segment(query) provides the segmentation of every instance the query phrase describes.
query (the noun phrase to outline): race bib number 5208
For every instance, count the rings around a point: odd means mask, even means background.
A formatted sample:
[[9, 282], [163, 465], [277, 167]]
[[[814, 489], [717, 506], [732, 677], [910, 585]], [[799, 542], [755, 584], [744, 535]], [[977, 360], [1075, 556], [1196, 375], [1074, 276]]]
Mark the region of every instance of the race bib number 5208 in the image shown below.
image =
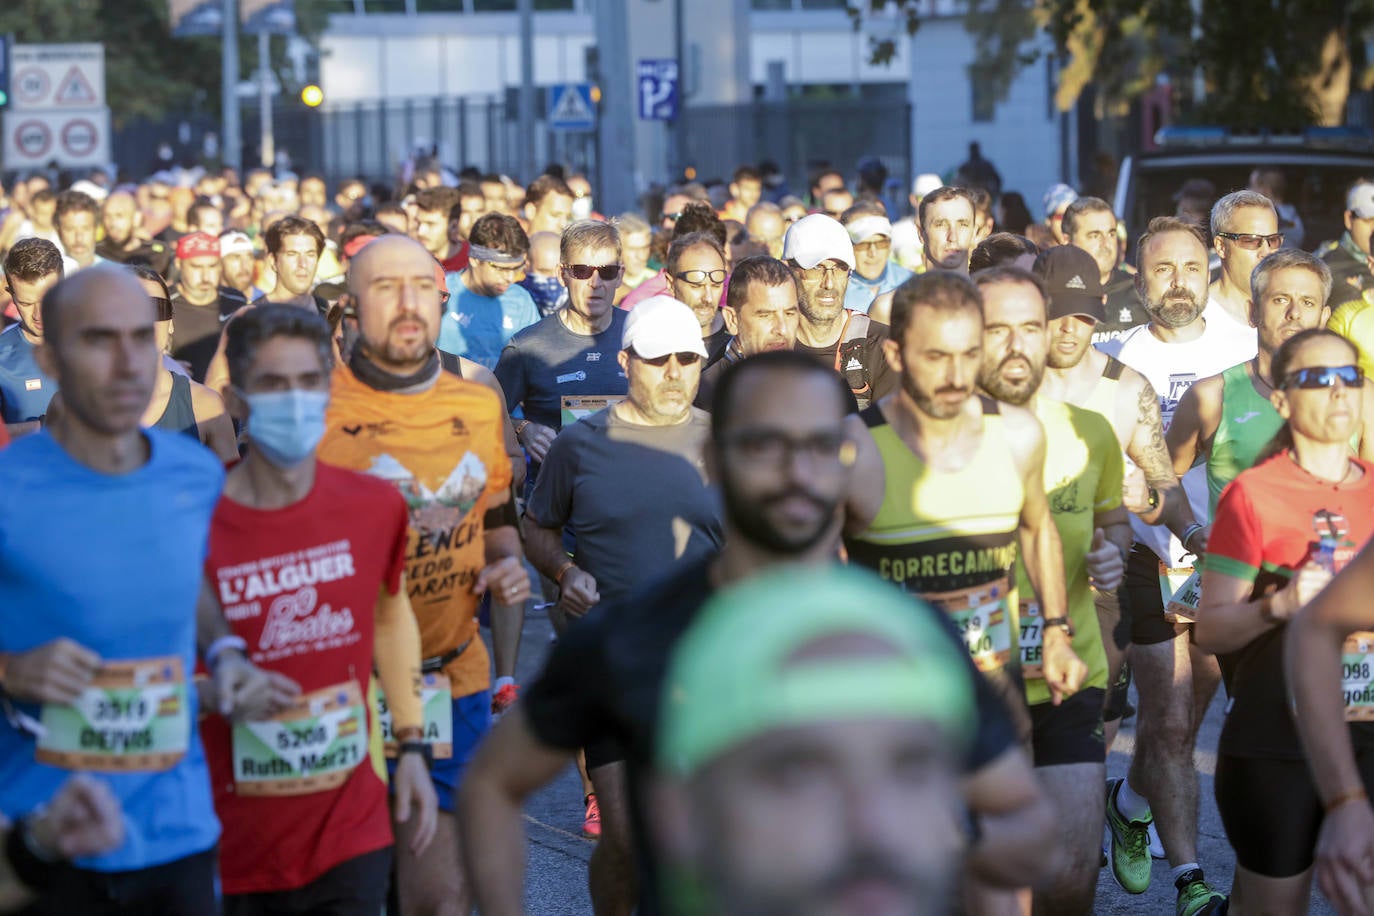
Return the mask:
[[237, 793], [247, 796], [297, 795], [333, 789], [344, 783], [354, 768], [366, 758], [368, 741], [366, 710], [357, 682], [348, 682], [300, 696], [292, 708], [270, 720], [235, 724], [233, 731], [233, 767]]

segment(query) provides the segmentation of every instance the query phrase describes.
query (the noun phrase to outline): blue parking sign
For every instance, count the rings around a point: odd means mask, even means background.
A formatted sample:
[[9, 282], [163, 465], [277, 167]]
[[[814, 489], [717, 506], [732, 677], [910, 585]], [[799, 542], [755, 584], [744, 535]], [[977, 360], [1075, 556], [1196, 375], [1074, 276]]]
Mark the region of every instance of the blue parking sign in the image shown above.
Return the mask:
[[680, 102], [679, 89], [679, 70], [677, 59], [646, 59], [638, 61], [637, 73], [639, 108], [639, 118], [645, 120], [673, 120], [678, 116]]

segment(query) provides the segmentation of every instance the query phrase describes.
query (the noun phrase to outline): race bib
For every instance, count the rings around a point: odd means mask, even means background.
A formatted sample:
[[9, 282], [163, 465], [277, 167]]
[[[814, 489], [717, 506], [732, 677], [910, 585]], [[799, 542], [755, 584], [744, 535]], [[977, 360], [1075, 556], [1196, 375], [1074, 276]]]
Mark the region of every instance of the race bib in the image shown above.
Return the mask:
[[233, 767], [237, 792], [244, 796], [291, 796], [331, 790], [345, 783], [353, 769], [366, 758], [368, 749], [366, 708], [357, 685], [353, 680], [303, 695], [291, 708], [270, 721], [236, 723], [233, 728]]
[[[436, 673], [425, 673], [422, 677], [421, 694], [424, 732], [423, 740], [431, 744], [433, 759], [447, 759], [452, 757], [453, 728], [453, 712], [450, 681], [446, 676]], [[376, 691], [377, 703], [377, 718], [383, 739], [386, 756], [393, 759], [399, 755], [399, 746], [392, 733], [392, 720], [384, 694], [380, 689]]]
[[1192, 567], [1167, 567], [1160, 561], [1159, 568], [1159, 579], [1165, 619], [1171, 623], [1192, 624], [1196, 622], [1200, 595], [1201, 572]]
[[1023, 676], [1026, 680], [1043, 678], [1043, 620], [1038, 602], [1028, 601], [1020, 603], [1020, 639], [1019, 644]]
[[984, 673], [1001, 669], [1010, 661], [1012, 640], [1007, 578], [1002, 578], [992, 582], [971, 588], [950, 592], [922, 594], [922, 598], [950, 616], [963, 638], [976, 667]]
[[565, 427], [591, 414], [625, 400], [624, 394], [614, 396], [562, 396], [561, 401], [561, 412], [562, 426]]
[[1342, 651], [1342, 688], [1345, 705], [1345, 720], [1363, 722], [1374, 721], [1374, 660], [1370, 657], [1374, 649], [1374, 632], [1355, 632], [1346, 638]]
[[179, 762], [187, 750], [191, 728], [186, 684], [181, 658], [174, 656], [153, 659], [105, 663], [73, 705], [43, 704], [40, 721], [44, 732], [37, 742], [36, 760], [58, 767], [101, 772], [165, 771]]

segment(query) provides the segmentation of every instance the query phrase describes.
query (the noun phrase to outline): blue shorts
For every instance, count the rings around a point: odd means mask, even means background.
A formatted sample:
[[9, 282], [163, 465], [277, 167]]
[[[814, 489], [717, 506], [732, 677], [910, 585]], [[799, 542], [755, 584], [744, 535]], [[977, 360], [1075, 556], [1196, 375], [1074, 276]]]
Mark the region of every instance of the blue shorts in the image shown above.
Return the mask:
[[[490, 689], [452, 699], [453, 725], [453, 753], [451, 758], [434, 760], [430, 777], [437, 793], [439, 809], [448, 812], [455, 811], [456, 794], [462, 775], [476, 748], [491, 727], [491, 694]], [[388, 772], [394, 778], [395, 760], [387, 760]]]

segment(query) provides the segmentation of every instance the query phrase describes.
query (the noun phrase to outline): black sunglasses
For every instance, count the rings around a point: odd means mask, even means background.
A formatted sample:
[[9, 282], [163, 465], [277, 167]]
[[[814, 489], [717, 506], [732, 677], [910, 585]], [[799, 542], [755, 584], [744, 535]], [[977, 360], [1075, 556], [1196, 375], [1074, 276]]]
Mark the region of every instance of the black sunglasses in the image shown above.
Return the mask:
[[594, 273], [598, 274], [603, 281], [610, 281], [616, 279], [622, 272], [623, 266], [619, 264], [612, 264], [596, 266], [581, 264], [564, 265], [574, 279], [585, 281], [590, 279]]
[[1217, 232], [1215, 236], [1233, 241], [1241, 248], [1247, 250], [1258, 250], [1263, 242], [1270, 249], [1276, 250], [1282, 246], [1285, 234], [1279, 233], [1268, 235], [1262, 235], [1245, 233]]
[[670, 353], [659, 357], [649, 358], [636, 355], [641, 361], [651, 366], [658, 367], [666, 366], [670, 358], [676, 356], [680, 366], [694, 365], [701, 360], [700, 354], [695, 352], [687, 351], [686, 352]]
[[1362, 383], [1364, 376], [1363, 370], [1355, 364], [1335, 367], [1309, 367], [1294, 370], [1288, 373], [1284, 382], [1283, 388], [1317, 389], [1334, 387], [1337, 379], [1347, 388], [1359, 387]]

